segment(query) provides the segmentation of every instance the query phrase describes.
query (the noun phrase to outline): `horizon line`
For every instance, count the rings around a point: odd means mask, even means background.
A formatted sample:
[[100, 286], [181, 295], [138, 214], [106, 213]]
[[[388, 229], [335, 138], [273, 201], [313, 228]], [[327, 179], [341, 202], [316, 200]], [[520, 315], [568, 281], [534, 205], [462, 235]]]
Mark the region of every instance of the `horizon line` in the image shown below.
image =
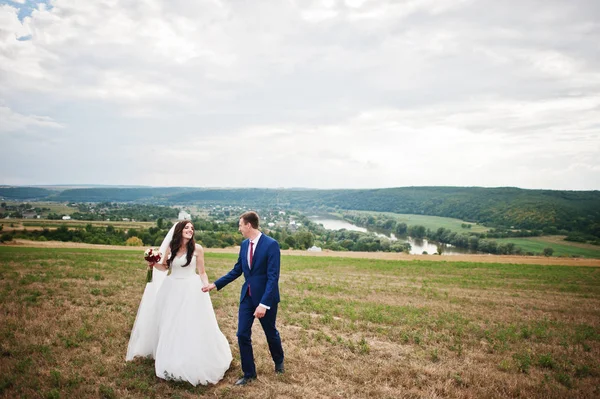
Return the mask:
[[179, 188], [183, 189], [230, 190], [307, 190], [316, 191], [321, 190], [325, 191], [342, 190], [354, 191], [359, 190], [385, 190], [403, 188], [472, 188], [495, 189], [505, 188], [536, 191], [600, 191], [600, 189], [562, 189], [540, 188], [527, 188], [515, 186], [482, 186], [470, 185], [464, 186], [446, 185], [398, 186], [379, 187], [331, 188], [299, 187], [286, 187], [282, 186], [276, 187], [252, 187], [218, 186], [180, 186], [182, 185], [166, 186], [134, 185], [122, 184], [38, 184], [26, 185], [4, 184], [0, 184], [0, 188], [22, 187], [39, 188], [51, 187], [56, 188], [60, 187], [83, 188], [129, 188], [133, 189], [154, 188]]

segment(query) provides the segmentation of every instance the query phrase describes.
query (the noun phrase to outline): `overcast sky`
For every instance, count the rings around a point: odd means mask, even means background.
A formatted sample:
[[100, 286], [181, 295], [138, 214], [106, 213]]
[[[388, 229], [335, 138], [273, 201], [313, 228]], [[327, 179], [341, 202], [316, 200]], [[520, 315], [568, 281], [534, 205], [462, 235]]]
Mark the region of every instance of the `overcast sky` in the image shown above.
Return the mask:
[[406, 0], [239, 1], [199, 0], [49, 0], [0, 0], [0, 185], [87, 184], [222, 187], [371, 188], [413, 186], [468, 186], [600, 190], [600, 0]]

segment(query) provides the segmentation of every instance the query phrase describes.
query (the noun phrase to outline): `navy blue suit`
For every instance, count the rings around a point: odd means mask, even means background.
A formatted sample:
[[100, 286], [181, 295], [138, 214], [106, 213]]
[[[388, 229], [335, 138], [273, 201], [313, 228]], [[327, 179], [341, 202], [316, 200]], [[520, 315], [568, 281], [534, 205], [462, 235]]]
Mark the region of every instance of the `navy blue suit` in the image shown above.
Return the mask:
[[271, 308], [266, 311], [266, 315], [259, 320], [266, 336], [272, 358], [276, 365], [283, 363], [284, 356], [279, 333], [276, 328], [276, 320], [278, 304], [280, 300], [278, 283], [280, 271], [280, 250], [278, 242], [269, 236], [262, 234], [255, 248], [251, 268], [248, 264], [248, 256], [249, 239], [244, 240], [241, 245], [238, 259], [232, 270], [227, 274], [214, 282], [218, 291], [243, 274], [245, 279], [241, 289], [237, 336], [244, 377], [250, 378], [256, 376], [256, 372], [251, 340], [252, 325], [254, 321], [254, 313], [258, 305], [262, 304]]

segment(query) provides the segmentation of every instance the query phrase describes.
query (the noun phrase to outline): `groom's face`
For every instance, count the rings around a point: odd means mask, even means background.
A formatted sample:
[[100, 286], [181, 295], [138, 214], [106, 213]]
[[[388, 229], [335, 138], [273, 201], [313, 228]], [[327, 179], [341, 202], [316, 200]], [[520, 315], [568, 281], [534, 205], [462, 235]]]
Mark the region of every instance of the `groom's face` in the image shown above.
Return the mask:
[[250, 223], [245, 223], [243, 218], [240, 218], [238, 225], [239, 225], [239, 230], [243, 236], [245, 238], [249, 238], [249, 234], [251, 230], [251, 226]]

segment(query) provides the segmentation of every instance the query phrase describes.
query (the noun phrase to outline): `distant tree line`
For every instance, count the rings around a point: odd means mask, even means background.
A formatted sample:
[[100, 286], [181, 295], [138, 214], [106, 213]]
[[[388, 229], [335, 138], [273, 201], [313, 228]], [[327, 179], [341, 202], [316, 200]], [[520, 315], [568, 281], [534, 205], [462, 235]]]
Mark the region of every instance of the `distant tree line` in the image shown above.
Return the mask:
[[178, 217], [178, 209], [162, 206], [134, 204], [125, 204], [106, 202], [102, 203], [94, 204], [85, 203], [81, 204], [76, 204], [78, 211], [71, 214], [71, 218], [77, 220], [119, 220], [126, 219], [140, 221], [155, 221], [161, 218], [166, 219], [173, 219]]
[[[330, 231], [312, 222], [302, 215], [290, 213], [299, 223], [295, 225], [285, 224], [270, 228], [263, 225], [263, 230], [279, 241], [282, 249], [296, 249], [305, 250], [314, 246], [337, 251], [386, 251], [401, 252], [410, 250], [410, 244], [395, 242], [378, 237], [374, 234], [350, 231]], [[84, 227], [70, 227], [65, 224], [55, 229], [46, 228], [41, 230], [19, 230], [2, 234], [0, 241], [10, 241], [17, 238], [45, 241], [81, 242], [94, 244], [159, 246], [172, 225], [172, 219], [158, 218], [155, 227], [149, 228], [116, 228], [111, 225], [105, 227], [88, 224]], [[243, 238], [238, 229], [237, 215], [231, 217], [229, 221], [222, 222], [201, 218], [192, 218], [196, 230], [195, 239], [202, 245], [208, 248], [223, 248], [242, 244]]]
[[50, 211], [50, 208], [44, 207], [37, 207], [30, 203], [20, 203], [12, 205], [8, 205], [5, 201], [0, 204], [0, 218], [6, 218], [4, 217], [15, 218], [22, 218], [25, 212], [34, 212], [39, 214]]
[[[124, 219], [140, 221], [155, 221], [161, 218], [166, 219], [172, 219], [177, 218], [179, 210], [171, 207], [152, 205], [111, 203], [106, 201], [102, 203], [72, 203], [71, 206], [77, 208], [77, 211], [73, 212], [69, 215], [73, 220], [94, 221], [120, 221]], [[8, 217], [11, 218], [22, 218], [25, 212], [34, 212], [38, 215], [45, 214], [44, 218], [51, 220], [61, 220], [66, 214], [53, 212], [48, 207], [39, 207], [35, 206], [35, 202], [31, 203], [23, 203], [12, 205], [8, 205], [4, 202], [0, 204], [0, 218]]]
[[600, 239], [600, 191], [528, 190], [509, 187], [493, 188], [469, 187], [409, 187], [367, 190], [312, 190], [290, 189], [210, 189], [184, 188], [102, 188], [70, 189], [58, 191], [24, 187], [0, 187], [0, 197], [11, 199], [29, 199], [84, 202], [131, 202], [162, 205], [191, 204], [205, 205], [210, 204], [242, 205], [251, 208], [263, 207], [304, 210], [317, 208], [329, 210], [357, 210], [450, 217], [485, 225], [501, 231], [518, 230], [538, 230], [546, 234], [565, 233], [571, 241], [599, 243]]

